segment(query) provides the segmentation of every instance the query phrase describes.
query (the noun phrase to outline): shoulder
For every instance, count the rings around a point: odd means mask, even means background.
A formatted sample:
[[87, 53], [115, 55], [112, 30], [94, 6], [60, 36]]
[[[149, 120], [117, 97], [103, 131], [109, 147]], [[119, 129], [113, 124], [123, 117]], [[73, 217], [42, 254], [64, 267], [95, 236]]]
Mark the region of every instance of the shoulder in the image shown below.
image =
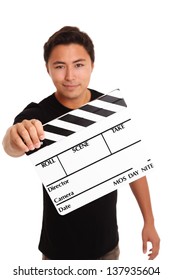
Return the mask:
[[52, 94], [50, 95], [39, 102], [38, 103], [34, 102], [32, 102], [29, 104], [15, 117], [14, 124], [20, 122], [25, 119], [32, 119], [34, 118], [39, 120], [43, 123], [48, 121], [46, 119], [47, 111], [51, 111], [51, 109], [54, 103], [55, 103], [54, 98], [54, 94]]

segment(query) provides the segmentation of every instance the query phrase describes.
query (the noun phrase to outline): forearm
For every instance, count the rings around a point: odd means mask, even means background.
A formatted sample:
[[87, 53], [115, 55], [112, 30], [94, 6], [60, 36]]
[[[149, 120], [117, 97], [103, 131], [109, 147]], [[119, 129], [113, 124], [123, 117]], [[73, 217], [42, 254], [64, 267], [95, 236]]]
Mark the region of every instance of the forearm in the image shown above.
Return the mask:
[[130, 184], [131, 189], [137, 201], [143, 216], [144, 222], [154, 224], [154, 218], [152, 210], [151, 201], [150, 196], [149, 189], [146, 177], [143, 177], [131, 183]]

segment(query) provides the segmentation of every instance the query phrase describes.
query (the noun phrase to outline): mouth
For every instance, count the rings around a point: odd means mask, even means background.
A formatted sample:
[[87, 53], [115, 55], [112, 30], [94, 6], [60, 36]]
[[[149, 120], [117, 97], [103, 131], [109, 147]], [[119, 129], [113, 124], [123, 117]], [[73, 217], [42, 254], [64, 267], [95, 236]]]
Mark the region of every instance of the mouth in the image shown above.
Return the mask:
[[74, 89], [78, 87], [80, 85], [76, 84], [78, 85], [68, 84], [64, 84], [63, 86], [68, 89]]

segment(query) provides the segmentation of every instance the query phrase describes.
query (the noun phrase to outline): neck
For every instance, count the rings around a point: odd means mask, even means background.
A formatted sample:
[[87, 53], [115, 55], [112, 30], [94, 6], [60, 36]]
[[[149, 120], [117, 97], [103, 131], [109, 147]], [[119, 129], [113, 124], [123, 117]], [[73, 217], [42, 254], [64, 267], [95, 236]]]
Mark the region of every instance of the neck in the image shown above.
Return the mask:
[[66, 97], [62, 95], [57, 92], [55, 94], [56, 99], [64, 106], [70, 109], [76, 109], [89, 102], [91, 98], [91, 94], [90, 90], [87, 89], [84, 93], [77, 97], [72, 98]]

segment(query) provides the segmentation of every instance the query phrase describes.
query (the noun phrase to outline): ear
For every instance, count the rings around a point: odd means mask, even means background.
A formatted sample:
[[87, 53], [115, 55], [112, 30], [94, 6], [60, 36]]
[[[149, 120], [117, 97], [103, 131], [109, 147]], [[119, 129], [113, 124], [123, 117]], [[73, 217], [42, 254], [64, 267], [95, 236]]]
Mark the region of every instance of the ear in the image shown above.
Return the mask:
[[47, 62], [45, 65], [48, 75], [49, 74], [49, 70]]
[[91, 67], [92, 65], [92, 72], [94, 68], [94, 63], [93, 61]]

